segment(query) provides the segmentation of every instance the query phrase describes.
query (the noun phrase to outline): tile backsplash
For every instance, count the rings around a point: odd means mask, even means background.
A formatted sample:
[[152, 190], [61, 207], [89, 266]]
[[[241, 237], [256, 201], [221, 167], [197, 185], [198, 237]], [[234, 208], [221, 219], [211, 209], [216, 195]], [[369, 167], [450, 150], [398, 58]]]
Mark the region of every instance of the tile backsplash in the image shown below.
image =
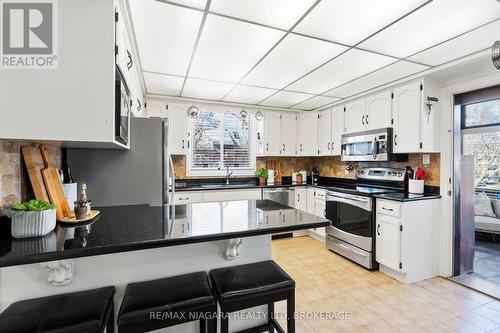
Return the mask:
[[[440, 186], [440, 153], [430, 153], [430, 164], [426, 165], [423, 164], [423, 154], [419, 153], [409, 154], [409, 162], [367, 162], [355, 164], [354, 168], [350, 172], [345, 173], [345, 163], [340, 160], [340, 156], [308, 157], [258, 157], [256, 163], [257, 168], [265, 167], [269, 161], [279, 161], [281, 168], [282, 176], [291, 176], [292, 171], [297, 171], [305, 169], [309, 174], [314, 164], [318, 167], [321, 176], [341, 178], [355, 178], [356, 172], [358, 168], [368, 167], [383, 166], [399, 168], [405, 168], [406, 165], [410, 165], [415, 169], [419, 167], [429, 171], [429, 175], [426, 181], [426, 185], [435, 186]], [[201, 178], [199, 176], [193, 177], [186, 176], [186, 165], [185, 156], [173, 156], [174, 165], [177, 179]]]
[[[21, 146], [29, 146], [34, 144], [24, 142], [4, 140], [0, 140], [0, 216], [5, 214], [5, 208], [15, 203], [32, 198], [32, 190], [22, 157]], [[60, 148], [53, 146], [47, 146], [52, 159], [58, 168], [61, 164], [61, 152]]]

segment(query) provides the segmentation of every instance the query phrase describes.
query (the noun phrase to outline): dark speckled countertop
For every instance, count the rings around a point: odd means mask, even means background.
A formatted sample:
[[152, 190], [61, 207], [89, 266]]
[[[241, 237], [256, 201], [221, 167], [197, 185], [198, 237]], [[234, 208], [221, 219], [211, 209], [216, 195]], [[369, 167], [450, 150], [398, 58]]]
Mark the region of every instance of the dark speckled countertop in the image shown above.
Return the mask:
[[[179, 245], [287, 232], [330, 225], [330, 221], [268, 200], [245, 200], [239, 201], [202, 203], [172, 206], [165, 206], [165, 213], [169, 216], [163, 221], [162, 207], [153, 207], [146, 205], [139, 205], [95, 208], [102, 212], [93, 223], [77, 227], [68, 227], [58, 226], [54, 231], [43, 237], [20, 239], [13, 239], [10, 230], [10, 220], [6, 219], [0, 220], [0, 267], [74, 258], [121, 252]], [[279, 211], [279, 214], [267, 214], [271, 211]]]

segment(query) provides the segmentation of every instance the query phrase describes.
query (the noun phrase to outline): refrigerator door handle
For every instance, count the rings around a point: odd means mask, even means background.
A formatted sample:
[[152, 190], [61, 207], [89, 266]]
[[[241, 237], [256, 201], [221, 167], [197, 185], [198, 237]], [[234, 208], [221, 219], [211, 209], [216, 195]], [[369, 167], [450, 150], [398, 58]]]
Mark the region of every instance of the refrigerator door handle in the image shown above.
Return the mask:
[[172, 186], [172, 191], [170, 192], [170, 196], [171, 196], [168, 201], [168, 204], [172, 204], [173, 202], [174, 197], [175, 193], [175, 178], [176, 180], [175, 174], [175, 170], [173, 160], [171, 155], [169, 153], [169, 164], [171, 172]]

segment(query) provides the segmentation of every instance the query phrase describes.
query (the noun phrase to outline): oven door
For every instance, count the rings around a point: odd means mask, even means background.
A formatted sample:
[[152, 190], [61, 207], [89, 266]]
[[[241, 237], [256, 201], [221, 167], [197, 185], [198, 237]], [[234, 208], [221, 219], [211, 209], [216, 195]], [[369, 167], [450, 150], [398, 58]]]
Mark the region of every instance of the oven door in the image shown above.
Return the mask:
[[326, 218], [332, 221], [332, 226], [326, 228], [327, 234], [371, 253], [373, 243], [372, 239], [373, 229], [372, 198], [353, 195], [336, 192], [328, 192], [326, 200]]

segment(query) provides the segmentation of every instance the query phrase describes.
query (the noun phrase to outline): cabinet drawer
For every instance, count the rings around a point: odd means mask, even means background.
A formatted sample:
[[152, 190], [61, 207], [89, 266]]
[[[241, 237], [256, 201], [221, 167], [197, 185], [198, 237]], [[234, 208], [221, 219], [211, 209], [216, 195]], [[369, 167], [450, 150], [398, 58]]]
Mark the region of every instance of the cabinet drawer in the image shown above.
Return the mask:
[[395, 217], [401, 217], [401, 205], [400, 203], [385, 201], [377, 201], [376, 205], [378, 214], [383, 214]]
[[203, 191], [203, 202], [227, 201], [248, 200], [261, 200], [261, 189], [251, 189], [249, 190], [231, 190], [227, 191], [221, 190]]
[[185, 204], [190, 203], [197, 203], [202, 202], [202, 192], [176, 192], [173, 198], [173, 205]]

